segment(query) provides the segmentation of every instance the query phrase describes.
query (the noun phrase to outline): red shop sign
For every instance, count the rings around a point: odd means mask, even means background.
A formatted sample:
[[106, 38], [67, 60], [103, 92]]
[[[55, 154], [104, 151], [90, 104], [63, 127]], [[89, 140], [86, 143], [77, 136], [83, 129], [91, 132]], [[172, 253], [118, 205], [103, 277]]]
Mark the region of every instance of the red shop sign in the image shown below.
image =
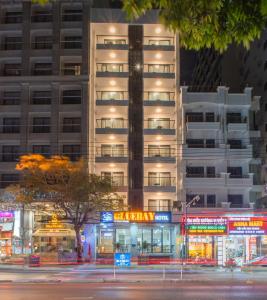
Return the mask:
[[228, 234], [231, 235], [267, 235], [267, 218], [265, 217], [228, 217]]

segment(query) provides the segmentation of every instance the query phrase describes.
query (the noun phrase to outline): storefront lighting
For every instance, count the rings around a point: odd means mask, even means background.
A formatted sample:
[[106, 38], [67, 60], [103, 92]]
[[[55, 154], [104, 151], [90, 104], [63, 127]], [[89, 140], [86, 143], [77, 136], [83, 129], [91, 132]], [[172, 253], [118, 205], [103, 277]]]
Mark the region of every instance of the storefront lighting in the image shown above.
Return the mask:
[[114, 34], [116, 32], [116, 28], [113, 26], [112, 26], [109, 28], [109, 32]]

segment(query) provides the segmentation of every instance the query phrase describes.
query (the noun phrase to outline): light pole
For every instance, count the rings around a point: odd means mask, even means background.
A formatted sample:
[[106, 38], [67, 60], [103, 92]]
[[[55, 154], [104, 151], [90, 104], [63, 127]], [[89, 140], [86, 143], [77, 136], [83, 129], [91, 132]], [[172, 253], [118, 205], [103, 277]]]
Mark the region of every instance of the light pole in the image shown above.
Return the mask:
[[187, 203], [185, 203], [184, 208], [185, 206], [184, 213], [184, 257], [187, 262], [188, 256], [188, 242], [187, 225], [187, 211], [190, 206], [191, 208], [191, 205], [195, 205], [200, 199], [200, 197], [201, 196], [197, 195]]

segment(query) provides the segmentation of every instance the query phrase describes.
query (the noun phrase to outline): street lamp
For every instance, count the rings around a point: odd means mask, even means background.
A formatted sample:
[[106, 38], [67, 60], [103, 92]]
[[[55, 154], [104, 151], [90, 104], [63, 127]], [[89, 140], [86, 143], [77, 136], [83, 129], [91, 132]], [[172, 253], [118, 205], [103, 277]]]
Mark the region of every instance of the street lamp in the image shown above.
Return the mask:
[[196, 201], [197, 203], [200, 199], [200, 197], [201, 196], [197, 195], [187, 203], [185, 203], [184, 208], [185, 206], [184, 213], [184, 257], [187, 261], [188, 255], [188, 242], [187, 225], [187, 216], [188, 208], [192, 206], [190, 205], [196, 205]]

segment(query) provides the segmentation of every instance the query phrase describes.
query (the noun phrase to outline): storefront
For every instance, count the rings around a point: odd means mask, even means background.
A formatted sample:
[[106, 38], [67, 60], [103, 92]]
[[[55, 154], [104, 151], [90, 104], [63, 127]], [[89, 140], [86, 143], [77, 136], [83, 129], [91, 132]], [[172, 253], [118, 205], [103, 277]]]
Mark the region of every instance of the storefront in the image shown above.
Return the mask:
[[57, 215], [52, 215], [52, 219], [46, 224], [42, 225], [34, 232], [33, 237], [33, 241], [34, 253], [45, 256], [51, 259], [56, 258], [56, 259], [60, 258], [69, 257], [71, 256], [75, 248], [75, 233], [73, 229], [67, 224], [65, 224], [58, 220]]
[[240, 266], [258, 257], [267, 255], [267, 217], [263, 216], [246, 215], [242, 216], [238, 215], [230, 216], [226, 214], [222, 216], [188, 216], [187, 219], [183, 218], [182, 224], [183, 230], [182, 230], [184, 238], [183, 243], [187, 242], [187, 258], [193, 260], [215, 260], [220, 265], [224, 265], [231, 260], [234, 260], [235, 264]]
[[10, 211], [0, 211], [0, 258], [8, 257], [12, 255], [12, 240], [13, 236], [14, 218], [14, 212]]
[[126, 252], [131, 253], [133, 257], [145, 254], [150, 256], [161, 257], [175, 257], [175, 247], [178, 227], [170, 221], [172, 220], [171, 212], [102, 212], [100, 223], [97, 227], [97, 257], [112, 257], [115, 252]]

